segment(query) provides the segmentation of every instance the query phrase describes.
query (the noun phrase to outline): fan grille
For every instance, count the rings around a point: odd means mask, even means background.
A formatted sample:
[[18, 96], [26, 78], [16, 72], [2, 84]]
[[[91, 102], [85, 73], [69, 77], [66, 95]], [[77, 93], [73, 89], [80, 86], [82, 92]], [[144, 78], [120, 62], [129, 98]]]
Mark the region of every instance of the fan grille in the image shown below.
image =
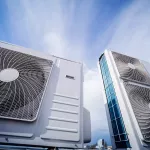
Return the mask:
[[52, 61], [33, 56], [26, 54], [25, 54], [2, 48], [0, 48], [0, 71], [5, 70], [3, 69], [11, 68], [16, 69], [19, 73], [19, 77], [15, 80], [10, 82], [6, 82], [0, 81], [0, 117], [3, 118], [15, 119], [19, 120], [32, 121], [36, 119], [38, 112], [42, 99], [43, 94], [52, 66]]
[[120, 75], [121, 77], [126, 79], [131, 80], [138, 82], [144, 83], [146, 84], [150, 84], [150, 78], [149, 74], [144, 67], [140, 62], [139, 60], [125, 55], [114, 52], [112, 52], [114, 59]]
[[150, 100], [150, 89], [148, 88], [142, 87], [135, 85], [130, 84], [128, 83], [124, 83], [125, 87], [126, 90], [131, 104], [136, 118], [138, 123], [141, 130], [141, 132], [145, 141], [150, 142], [150, 106], [149, 108]]

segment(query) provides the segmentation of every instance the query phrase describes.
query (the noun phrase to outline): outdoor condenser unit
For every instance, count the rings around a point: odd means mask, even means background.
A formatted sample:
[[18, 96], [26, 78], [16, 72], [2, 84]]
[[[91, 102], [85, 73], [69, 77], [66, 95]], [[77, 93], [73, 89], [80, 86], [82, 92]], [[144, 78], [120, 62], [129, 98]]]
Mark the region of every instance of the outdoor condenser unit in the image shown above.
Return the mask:
[[6, 145], [13, 145], [47, 147], [59, 147], [82, 148], [84, 142], [89, 142], [91, 138], [90, 115], [88, 111], [83, 108], [83, 72], [82, 64], [77, 62], [71, 61], [51, 55], [42, 54], [42, 53], [14, 45], [1, 42], [0, 45], [0, 143]]
[[121, 54], [114, 52], [112, 52], [113, 57], [117, 67], [120, 77], [123, 81], [124, 88], [126, 92], [128, 99], [130, 103], [135, 117], [137, 121], [140, 132], [139, 136], [140, 138], [144, 143], [143, 143], [146, 147], [150, 145], [150, 75], [148, 71], [150, 71], [149, 69], [150, 65], [143, 61], [137, 60], [139, 59], [134, 58]]

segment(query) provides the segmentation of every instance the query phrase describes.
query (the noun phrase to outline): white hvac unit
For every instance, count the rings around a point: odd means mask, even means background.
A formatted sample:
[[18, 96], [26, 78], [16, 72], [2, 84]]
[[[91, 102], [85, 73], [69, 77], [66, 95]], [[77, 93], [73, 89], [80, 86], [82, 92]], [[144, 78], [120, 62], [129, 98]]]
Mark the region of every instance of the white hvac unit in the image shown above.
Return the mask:
[[[135, 134], [135, 136], [137, 132], [138, 138], [137, 139], [141, 141], [141, 145], [140, 150], [142, 149], [144, 150], [150, 147], [150, 75], [148, 71], [149, 70], [150, 71], [146, 66], [144, 62], [134, 58], [121, 54], [112, 51], [112, 55], [117, 68], [119, 74], [119, 78], [122, 79], [123, 83], [124, 90], [126, 91], [125, 95], [127, 95], [127, 99], [122, 98], [126, 101], [125, 103], [129, 102], [131, 106], [132, 110], [130, 109], [129, 110], [130, 117], [132, 118], [133, 126]], [[131, 139], [131, 147], [133, 147], [132, 144], [133, 146], [132, 140], [129, 132], [129, 139]], [[137, 123], [133, 121], [135, 116]], [[133, 117], [132, 115], [132, 111], [134, 115]], [[129, 105], [126, 107], [130, 108], [129, 106]]]
[[[90, 141], [90, 134], [86, 134], [86, 137], [84, 137], [83, 128], [87, 128], [88, 131], [91, 132], [90, 125], [90, 120], [87, 120], [86, 124], [83, 124], [83, 83], [82, 64], [53, 56], [49, 55], [45, 55], [25, 48], [0, 42], [0, 47], [0, 143], [8, 145], [12, 144], [15, 145], [49, 147], [66, 147], [79, 148], [83, 146], [84, 140]], [[86, 111], [85, 116], [90, 114]]]

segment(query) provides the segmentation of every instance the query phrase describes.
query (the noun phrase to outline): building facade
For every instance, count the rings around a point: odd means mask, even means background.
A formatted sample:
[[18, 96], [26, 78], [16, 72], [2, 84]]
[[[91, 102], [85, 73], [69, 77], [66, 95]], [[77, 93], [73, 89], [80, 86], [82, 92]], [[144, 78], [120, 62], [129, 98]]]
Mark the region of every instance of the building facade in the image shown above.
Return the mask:
[[106, 50], [99, 58], [99, 67], [101, 78], [103, 82], [103, 93], [105, 106], [108, 122], [113, 149], [125, 149], [142, 150], [146, 150], [150, 149], [150, 64], [147, 62], [118, 53]]

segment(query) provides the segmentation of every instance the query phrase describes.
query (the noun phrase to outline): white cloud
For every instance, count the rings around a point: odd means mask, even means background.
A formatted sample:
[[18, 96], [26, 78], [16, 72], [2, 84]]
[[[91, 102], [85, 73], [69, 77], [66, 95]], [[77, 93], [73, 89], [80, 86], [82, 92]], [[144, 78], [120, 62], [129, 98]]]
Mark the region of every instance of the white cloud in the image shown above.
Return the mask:
[[[11, 1], [7, 0], [8, 12], [9, 16], [8, 21], [10, 24], [10, 29], [12, 32], [12, 42], [15, 36], [21, 43], [28, 43], [28, 47], [35, 49], [41, 49], [47, 51], [52, 54], [55, 54], [59, 56], [64, 57], [78, 61], [85, 60], [87, 53], [87, 39], [89, 34], [88, 29], [89, 31], [89, 26], [92, 22], [91, 18], [96, 16], [94, 6], [96, 5], [93, 1], [81, 0], [83, 1], [65, 0], [61, 0], [39, 1], [41, 0], [33, 1], [26, 0], [16, 1]], [[22, 45], [25, 46], [27, 45]]]
[[121, 52], [130, 56], [132, 56], [143, 59], [149, 61], [150, 61], [149, 55], [150, 53], [150, 9], [150, 2], [147, 0], [143, 1], [135, 1], [126, 9], [125, 9], [117, 19], [115, 23], [117, 24], [114, 30], [115, 30], [111, 40], [107, 46], [107, 48], [109, 48], [115, 51]]
[[49, 53], [57, 56], [66, 57], [63, 55], [65, 55], [64, 51], [67, 51], [67, 43], [63, 37], [62, 39], [62, 36], [58, 33], [53, 32], [45, 34], [44, 39], [43, 39], [45, 47]]
[[85, 69], [84, 78], [85, 79], [84, 86], [84, 106], [90, 110], [91, 114], [91, 122], [92, 132], [96, 130], [108, 130], [107, 121], [105, 112], [104, 103], [102, 96], [101, 89], [102, 91], [102, 82], [97, 68], [93, 69]]

